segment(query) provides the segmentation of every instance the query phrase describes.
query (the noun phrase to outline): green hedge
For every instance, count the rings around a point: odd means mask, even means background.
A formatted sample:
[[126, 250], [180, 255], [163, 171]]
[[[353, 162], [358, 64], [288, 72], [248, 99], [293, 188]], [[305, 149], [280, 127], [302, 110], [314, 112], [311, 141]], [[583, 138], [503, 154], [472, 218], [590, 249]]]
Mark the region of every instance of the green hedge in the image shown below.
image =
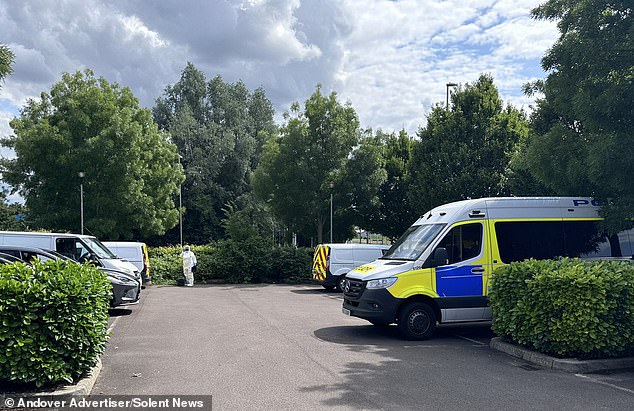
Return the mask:
[[[312, 258], [312, 249], [299, 249], [292, 247], [279, 247], [257, 238], [250, 238], [242, 241], [228, 240], [219, 242], [213, 245], [197, 246], [192, 246], [192, 251], [196, 254], [198, 265], [195, 275], [195, 283], [206, 283], [216, 281], [231, 283], [294, 282], [301, 282], [310, 280], [310, 274]], [[156, 284], [174, 284], [178, 278], [183, 278], [181, 254], [180, 247], [156, 247], [149, 249], [149, 253], [152, 281]]]
[[634, 354], [634, 264], [623, 262], [585, 262], [578, 259], [565, 258], [560, 260], [528, 260], [501, 267], [495, 271], [490, 296], [491, 306], [494, 318], [493, 329], [498, 335], [508, 340], [548, 354], [568, 357], [591, 358], [613, 357]]
[[35, 384], [39, 386], [75, 381], [94, 366], [104, 350], [107, 339], [108, 311], [111, 295], [111, 286], [105, 274], [90, 264], [81, 265], [65, 261], [49, 261], [45, 263], [35, 261], [32, 267], [22, 263], [0, 266], [0, 380], [13, 383]]

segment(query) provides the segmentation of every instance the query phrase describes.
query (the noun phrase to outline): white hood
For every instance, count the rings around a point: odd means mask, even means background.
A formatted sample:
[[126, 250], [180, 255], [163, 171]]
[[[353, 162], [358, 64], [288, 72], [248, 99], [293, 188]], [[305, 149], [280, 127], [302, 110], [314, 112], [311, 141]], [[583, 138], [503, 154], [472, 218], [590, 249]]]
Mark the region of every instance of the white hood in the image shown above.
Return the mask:
[[390, 277], [413, 269], [414, 261], [394, 260], [387, 260], [379, 259], [356, 268], [350, 271], [346, 276], [348, 278], [363, 280], [370, 280]]
[[118, 259], [101, 259], [101, 263], [102, 262], [106, 268], [110, 268], [123, 271], [128, 272], [136, 278], [140, 278], [140, 274], [136, 266], [129, 262], [124, 260]]

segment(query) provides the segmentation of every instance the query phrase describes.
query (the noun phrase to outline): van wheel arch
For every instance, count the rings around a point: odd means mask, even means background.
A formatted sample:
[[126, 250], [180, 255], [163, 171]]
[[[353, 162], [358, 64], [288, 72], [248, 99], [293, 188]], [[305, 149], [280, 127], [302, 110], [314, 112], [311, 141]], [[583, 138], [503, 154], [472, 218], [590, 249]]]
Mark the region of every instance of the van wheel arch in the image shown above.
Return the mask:
[[418, 294], [411, 296], [401, 302], [397, 310], [396, 315], [396, 321], [401, 315], [403, 310], [411, 303], [415, 302], [419, 302], [424, 303], [430, 306], [434, 312], [439, 323], [442, 323], [442, 318], [440, 309], [438, 305], [434, 299], [428, 296]]

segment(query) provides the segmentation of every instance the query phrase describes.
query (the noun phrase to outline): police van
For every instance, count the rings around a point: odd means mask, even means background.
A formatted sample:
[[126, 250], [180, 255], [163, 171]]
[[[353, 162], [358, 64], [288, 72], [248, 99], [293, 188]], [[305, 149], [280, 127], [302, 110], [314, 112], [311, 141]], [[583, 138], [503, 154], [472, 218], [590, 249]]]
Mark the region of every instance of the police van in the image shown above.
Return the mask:
[[558, 197], [527, 198], [515, 197], [473, 199], [443, 205], [433, 209], [418, 219], [386, 253], [383, 257], [349, 272], [343, 285], [344, 291], [343, 314], [365, 319], [376, 325], [397, 324], [403, 336], [409, 339], [427, 339], [434, 333], [437, 323], [487, 321], [492, 319], [487, 297], [493, 271], [500, 265], [527, 259], [550, 259], [565, 256], [571, 257], [633, 260], [634, 230], [628, 230], [609, 236], [601, 232], [598, 202], [590, 198]]

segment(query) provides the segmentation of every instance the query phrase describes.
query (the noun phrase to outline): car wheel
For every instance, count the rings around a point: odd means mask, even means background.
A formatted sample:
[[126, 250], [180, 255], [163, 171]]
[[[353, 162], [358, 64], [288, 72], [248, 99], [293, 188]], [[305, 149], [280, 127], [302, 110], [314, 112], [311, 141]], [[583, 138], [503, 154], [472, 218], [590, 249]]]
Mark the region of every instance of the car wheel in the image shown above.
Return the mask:
[[424, 340], [432, 336], [435, 331], [437, 319], [433, 309], [428, 304], [417, 302], [408, 304], [402, 311], [399, 316], [398, 329], [405, 338], [412, 340]]
[[345, 275], [341, 275], [343, 276], [338, 277], [336, 281], [336, 287], [337, 291], [343, 292], [345, 285], [345, 280], [346, 282]]

